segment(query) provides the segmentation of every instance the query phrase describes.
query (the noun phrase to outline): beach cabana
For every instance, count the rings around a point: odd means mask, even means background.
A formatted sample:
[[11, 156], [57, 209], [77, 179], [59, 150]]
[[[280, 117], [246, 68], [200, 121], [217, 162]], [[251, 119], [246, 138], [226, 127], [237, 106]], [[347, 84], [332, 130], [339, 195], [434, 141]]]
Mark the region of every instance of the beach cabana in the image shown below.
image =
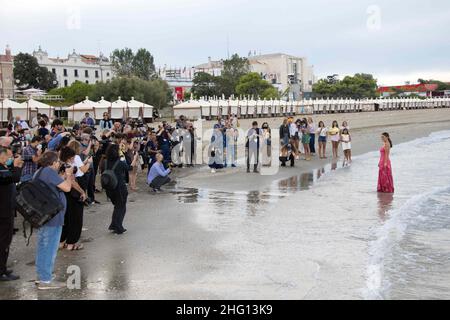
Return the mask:
[[86, 112], [87, 112], [93, 115], [94, 111], [95, 102], [91, 101], [87, 96], [84, 100], [71, 106], [67, 107], [68, 117], [69, 120], [73, 122], [80, 122], [84, 117]]
[[229, 103], [229, 111], [231, 115], [238, 115], [239, 111], [239, 100], [230, 100]]
[[28, 111], [27, 106], [25, 106], [12, 100], [8, 99], [5, 99], [0, 102], [1, 116], [1, 122], [7, 122], [11, 119], [17, 116], [20, 116], [21, 120], [29, 120], [28, 115]]
[[201, 117], [205, 119], [210, 119], [211, 115], [211, 105], [210, 101], [204, 100], [200, 100], [201, 113]]
[[189, 100], [184, 102], [173, 107], [174, 117], [178, 118], [182, 115], [191, 120], [196, 120], [201, 119], [202, 113], [201, 107], [201, 103], [199, 101], [195, 100]]
[[152, 122], [153, 120], [153, 114], [154, 106], [147, 104], [143, 103], [142, 110], [142, 118], [143, 118], [147, 121]]
[[44, 114], [45, 114], [50, 117], [55, 114], [54, 113], [54, 107], [41, 102], [33, 99], [32, 98], [22, 103], [28, 110], [28, 114], [30, 115], [29, 119], [32, 119], [34, 114], [35, 116], [37, 113]]

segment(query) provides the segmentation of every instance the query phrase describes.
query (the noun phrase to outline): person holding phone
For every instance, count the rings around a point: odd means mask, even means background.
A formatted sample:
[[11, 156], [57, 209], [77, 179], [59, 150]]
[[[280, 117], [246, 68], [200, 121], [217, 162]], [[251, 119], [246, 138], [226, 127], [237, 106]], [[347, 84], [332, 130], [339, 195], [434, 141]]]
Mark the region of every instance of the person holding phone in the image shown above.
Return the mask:
[[30, 181], [35, 173], [39, 169], [37, 164], [40, 157], [42, 153], [42, 138], [39, 136], [34, 136], [31, 140], [29, 145], [24, 148], [22, 152], [22, 157], [24, 164], [22, 171], [21, 181], [22, 183]]

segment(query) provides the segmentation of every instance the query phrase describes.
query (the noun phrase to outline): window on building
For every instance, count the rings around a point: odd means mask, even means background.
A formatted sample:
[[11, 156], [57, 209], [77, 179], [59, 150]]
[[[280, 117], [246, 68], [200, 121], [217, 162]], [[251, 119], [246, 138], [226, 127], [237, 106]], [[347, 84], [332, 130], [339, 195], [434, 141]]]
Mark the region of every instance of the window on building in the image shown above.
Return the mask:
[[106, 75], [108, 78], [110, 75], [110, 73], [108, 71]]
[[54, 68], [52, 68], [52, 73], [55, 74], [56, 74], [56, 69]]
[[89, 73], [88, 70], [85, 70], [85, 77], [89, 77]]
[[94, 82], [97, 84], [100, 82], [97, 80]]
[[87, 80], [84, 82], [87, 84], [89, 84], [89, 81]]
[[68, 69], [64, 69], [63, 72], [64, 76], [67, 76], [68, 75], [67, 70]]
[[74, 71], [74, 76], [77, 77], [78, 77], [78, 71], [76, 68]]
[[98, 70], [95, 70], [95, 78], [99, 78], [99, 74]]
[[64, 86], [67, 87], [68, 85], [68, 80], [64, 80]]

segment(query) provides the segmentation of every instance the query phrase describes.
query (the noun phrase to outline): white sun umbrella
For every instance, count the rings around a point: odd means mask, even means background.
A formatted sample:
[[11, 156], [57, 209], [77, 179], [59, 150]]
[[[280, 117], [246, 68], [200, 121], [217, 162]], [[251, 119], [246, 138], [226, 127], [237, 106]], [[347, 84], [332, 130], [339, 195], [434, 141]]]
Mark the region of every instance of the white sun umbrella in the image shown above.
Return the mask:
[[227, 99], [223, 99], [219, 100], [219, 111], [218, 109], [219, 114], [221, 117], [226, 116], [229, 114], [229, 100]]
[[201, 117], [207, 119], [209, 119], [211, 116], [211, 102], [206, 100], [200, 100], [199, 103], [200, 103], [201, 113]]
[[234, 99], [229, 101], [229, 110], [231, 115], [238, 115], [239, 111], [239, 101], [238, 99]]
[[256, 115], [256, 111], [257, 101], [252, 98], [249, 100], [247, 106], [248, 104], [247, 114], [252, 117], [254, 117]]
[[257, 117], [261, 117], [263, 113], [263, 108], [265, 103], [264, 100], [258, 100], [260, 99], [256, 100], [256, 115]]
[[270, 109], [271, 103], [271, 101], [269, 100], [263, 100], [262, 113], [263, 116], [265, 117], [269, 116]]
[[30, 113], [34, 113], [35, 114], [39, 113], [48, 115], [50, 118], [54, 113], [54, 107], [41, 102], [30, 98], [30, 99], [22, 103], [22, 105], [25, 105], [28, 109]]
[[248, 100], [246, 99], [239, 101], [240, 109], [240, 117], [246, 117], [248, 114]]
[[9, 121], [12, 117], [20, 116], [21, 120], [29, 120], [28, 117], [28, 109], [26, 105], [25, 106], [12, 100], [8, 99], [5, 99], [1, 101], [1, 122], [5, 122]]
[[199, 101], [195, 100], [191, 100], [183, 102], [180, 104], [176, 105], [173, 107], [174, 117], [178, 118], [182, 115], [189, 119], [196, 120], [201, 119], [201, 104]]
[[92, 101], [87, 97], [86, 96], [85, 100], [71, 106], [67, 107], [68, 115], [68, 119], [74, 122], [78, 122], [82, 120], [83, 119], [86, 112], [91, 113], [95, 112], [94, 111], [94, 107], [96, 103]]

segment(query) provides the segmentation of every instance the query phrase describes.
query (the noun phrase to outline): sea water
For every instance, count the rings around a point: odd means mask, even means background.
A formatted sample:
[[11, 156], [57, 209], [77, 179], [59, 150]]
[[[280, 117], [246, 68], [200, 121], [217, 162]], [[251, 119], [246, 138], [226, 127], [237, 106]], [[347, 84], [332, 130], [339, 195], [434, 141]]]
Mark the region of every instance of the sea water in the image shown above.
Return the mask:
[[[235, 282], [234, 297], [261, 298], [301, 298], [312, 299], [323, 298], [366, 299], [450, 299], [450, 131], [442, 131], [423, 138], [396, 145], [391, 149], [395, 194], [376, 193], [378, 171], [379, 151], [374, 151], [354, 158], [351, 167], [342, 167], [342, 160], [314, 171], [275, 181], [264, 190], [252, 191], [221, 192], [216, 190], [194, 189], [176, 194], [179, 201], [195, 206], [198, 223], [210, 231], [219, 233], [225, 237], [217, 246], [228, 259], [218, 269], [229, 275], [226, 280], [230, 287]], [[216, 282], [219, 273], [204, 278], [211, 283]], [[222, 294], [226, 297], [227, 289]]]

